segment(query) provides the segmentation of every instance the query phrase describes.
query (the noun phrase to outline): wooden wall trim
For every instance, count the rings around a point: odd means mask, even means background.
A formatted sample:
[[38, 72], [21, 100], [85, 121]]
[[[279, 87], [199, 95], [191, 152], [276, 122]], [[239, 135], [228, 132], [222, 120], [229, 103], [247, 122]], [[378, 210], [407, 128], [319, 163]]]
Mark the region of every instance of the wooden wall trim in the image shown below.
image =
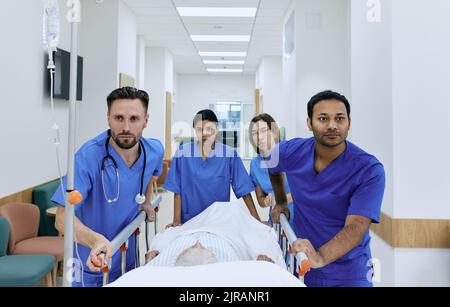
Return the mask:
[[255, 116], [261, 114], [261, 90], [259, 89], [255, 89]]
[[385, 213], [381, 213], [381, 219], [380, 224], [373, 224], [370, 229], [387, 243], [395, 248], [450, 248], [450, 220], [415, 219], [394, 219]]
[[41, 185], [49, 183], [55, 180], [56, 179], [54, 179], [35, 186], [4, 197], [0, 198], [0, 205], [3, 205], [7, 203], [16, 202], [32, 203], [32, 190]]

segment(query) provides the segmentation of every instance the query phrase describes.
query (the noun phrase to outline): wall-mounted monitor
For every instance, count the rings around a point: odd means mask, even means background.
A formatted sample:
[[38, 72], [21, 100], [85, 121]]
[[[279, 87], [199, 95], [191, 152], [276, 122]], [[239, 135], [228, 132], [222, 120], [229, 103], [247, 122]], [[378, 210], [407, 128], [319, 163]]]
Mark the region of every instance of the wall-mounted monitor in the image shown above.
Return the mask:
[[[53, 90], [54, 94], [54, 98], [59, 99], [64, 99], [69, 100], [70, 88], [70, 52], [63, 50], [58, 48], [56, 52], [54, 52], [54, 61], [56, 67], [54, 77], [54, 86]], [[77, 100], [80, 101], [82, 100], [83, 88], [83, 58], [78, 55], [77, 84]], [[49, 94], [50, 86], [50, 76], [47, 68], [46, 70], [46, 87]], [[46, 65], [47, 67], [47, 60]]]

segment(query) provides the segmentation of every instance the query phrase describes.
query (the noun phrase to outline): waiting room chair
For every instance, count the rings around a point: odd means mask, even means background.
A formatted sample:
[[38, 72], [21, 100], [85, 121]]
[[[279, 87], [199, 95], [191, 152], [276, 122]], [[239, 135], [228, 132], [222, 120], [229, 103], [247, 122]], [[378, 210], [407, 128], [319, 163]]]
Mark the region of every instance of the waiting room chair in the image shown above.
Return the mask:
[[5, 217], [0, 216], [0, 287], [30, 287], [35, 285], [39, 281], [45, 278], [47, 287], [52, 287], [52, 278], [51, 273], [55, 263], [55, 257], [50, 255], [20, 255], [8, 256], [7, 253], [10, 231], [10, 227], [8, 221]]
[[15, 255], [45, 254], [54, 256], [56, 262], [53, 269], [53, 281], [56, 286], [56, 275], [59, 262], [63, 261], [64, 251], [64, 239], [61, 237], [38, 237], [38, 232], [40, 213], [38, 208], [36, 205], [24, 203], [10, 203], [0, 206], [0, 216], [2, 216], [8, 220], [10, 227], [10, 231], [8, 249], [8, 255]]

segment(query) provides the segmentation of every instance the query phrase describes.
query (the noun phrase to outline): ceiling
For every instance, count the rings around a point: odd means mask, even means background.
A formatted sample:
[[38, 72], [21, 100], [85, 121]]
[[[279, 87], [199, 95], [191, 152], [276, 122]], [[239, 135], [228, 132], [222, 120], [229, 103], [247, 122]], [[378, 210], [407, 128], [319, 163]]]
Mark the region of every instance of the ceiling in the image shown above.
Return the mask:
[[[206, 68], [227, 68], [232, 69], [243, 68], [243, 74], [254, 74], [263, 56], [282, 56], [282, 26], [284, 15], [289, 6], [291, 0], [124, 0], [137, 17], [138, 35], [142, 35], [148, 47], [167, 47], [174, 56], [174, 66], [177, 73], [182, 74], [203, 74], [208, 73]], [[213, 7], [258, 8], [256, 17], [181, 17], [175, 7]], [[251, 42], [193, 42], [190, 35], [251, 35]], [[228, 51], [232, 52], [241, 51], [247, 52], [247, 57], [236, 58], [232, 57], [214, 57], [202, 58], [198, 53], [205, 51], [209, 52], [218, 51]], [[245, 65], [205, 65], [202, 60], [245, 60]]]

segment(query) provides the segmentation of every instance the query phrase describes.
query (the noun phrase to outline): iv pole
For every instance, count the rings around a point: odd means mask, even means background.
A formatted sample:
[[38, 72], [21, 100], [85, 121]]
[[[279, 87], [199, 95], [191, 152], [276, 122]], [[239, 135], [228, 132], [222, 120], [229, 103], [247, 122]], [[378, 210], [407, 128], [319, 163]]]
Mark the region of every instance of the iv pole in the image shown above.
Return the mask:
[[74, 169], [75, 147], [75, 133], [76, 127], [75, 118], [76, 112], [77, 78], [78, 42], [78, 23], [80, 22], [81, 6], [80, 1], [76, 0], [67, 0], [67, 6], [72, 7], [67, 16], [68, 19], [71, 24], [71, 46], [70, 69], [69, 122], [68, 153], [67, 184], [65, 214], [64, 218], [65, 222], [64, 237], [64, 255], [63, 278], [63, 287], [72, 287], [72, 282], [73, 268], [75, 264], [75, 270], [81, 264], [78, 264], [74, 263], [73, 254], [74, 236], [74, 206], [69, 202], [70, 198], [70, 194], [74, 189]]

